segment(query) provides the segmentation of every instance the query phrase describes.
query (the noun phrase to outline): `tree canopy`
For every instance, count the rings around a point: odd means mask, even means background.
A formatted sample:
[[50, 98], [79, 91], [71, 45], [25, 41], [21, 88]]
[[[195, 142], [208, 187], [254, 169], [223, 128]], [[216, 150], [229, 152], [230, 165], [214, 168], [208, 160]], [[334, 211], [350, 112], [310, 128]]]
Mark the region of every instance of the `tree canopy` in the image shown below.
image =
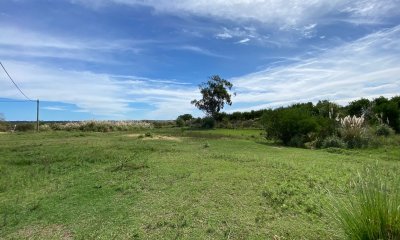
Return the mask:
[[190, 102], [196, 106], [196, 107], [206, 113], [206, 115], [210, 116], [214, 118], [226, 104], [231, 105], [232, 103], [231, 99], [231, 95], [228, 90], [232, 90], [233, 84], [226, 80], [221, 78], [217, 75], [213, 75], [207, 81], [198, 86], [202, 95], [202, 99], [196, 101], [196, 99]]

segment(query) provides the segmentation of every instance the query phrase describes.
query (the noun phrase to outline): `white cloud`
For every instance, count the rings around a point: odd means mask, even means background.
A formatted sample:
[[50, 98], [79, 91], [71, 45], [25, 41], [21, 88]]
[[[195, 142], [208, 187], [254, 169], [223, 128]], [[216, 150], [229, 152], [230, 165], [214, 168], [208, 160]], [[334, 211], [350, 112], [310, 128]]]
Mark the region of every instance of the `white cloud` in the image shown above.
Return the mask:
[[41, 109], [43, 109], [53, 111], [66, 111], [65, 107], [61, 106], [44, 106], [46, 107], [41, 107]]
[[[352, 19], [371, 19], [376, 20], [385, 18], [389, 16], [397, 16], [400, 3], [398, 0], [355, 0], [351, 1], [345, 0], [289, 0], [285, 1], [279, 0], [259, 0], [255, 1], [243, 0], [218, 0], [210, 2], [209, 0], [172, 0], [168, 1], [150, 0], [91, 0], [89, 5], [100, 6], [109, 3], [150, 6], [158, 12], [164, 12], [181, 15], [187, 14], [233, 20], [234, 21], [256, 21], [268, 24], [282, 26], [305, 26], [311, 23], [314, 23], [323, 18], [333, 14], [344, 13], [349, 16], [342, 16]], [[74, 2], [81, 2], [87, 4], [88, 0], [74, 0]]]
[[[194, 108], [190, 105], [190, 101], [198, 96], [198, 92], [196, 87], [189, 85], [190, 86], [175, 81], [143, 78], [132, 76], [123, 76], [103, 74], [88, 72], [72, 71], [61, 69], [49, 68], [44, 66], [18, 61], [3, 61], [3, 63], [23, 91], [32, 99], [39, 99], [42, 101], [59, 102], [74, 105], [79, 109], [74, 112], [87, 112], [103, 118], [118, 119], [125, 119], [134, 116], [133, 118], [144, 118], [135, 114], [136, 108], [129, 104], [143, 104], [152, 106], [153, 110], [147, 108], [145, 118], [158, 119], [174, 119], [177, 115], [189, 112], [193, 112]], [[0, 98], [20, 99], [23, 98], [4, 74], [0, 74]], [[63, 110], [68, 111], [69, 110], [59, 106], [48, 106], [42, 108], [48, 110]]]
[[223, 33], [219, 33], [215, 35], [217, 37], [215, 38], [222, 39], [229, 39], [233, 37], [230, 33], [226, 32], [221, 32]]
[[[117, 62], [111, 55], [112, 52], [122, 51], [137, 54], [141, 52], [141, 45], [153, 42], [149, 40], [133, 40], [115, 39], [111, 40], [101, 39], [102, 40], [92, 39], [76, 38], [52, 35], [48, 33], [37, 32], [16, 26], [7, 26], [0, 24], [0, 28], [3, 32], [0, 36], [0, 55], [4, 57], [15, 58], [28, 57], [47, 58], [49, 57], [54, 58], [78, 60], [88, 62], [113, 63]], [[107, 53], [107, 57], [103, 56]]]
[[400, 52], [400, 25], [393, 28], [371, 34], [353, 42], [327, 51], [313, 58], [303, 59], [290, 65], [280, 66], [232, 79], [237, 92], [233, 102], [252, 105], [251, 109], [280, 106], [298, 102], [314, 101], [326, 99], [342, 102], [347, 99], [351, 99], [363, 97], [375, 97], [381, 95], [392, 96], [400, 93]]
[[215, 53], [207, 49], [202, 48], [197, 46], [187, 45], [182, 45], [184, 46], [175, 47], [173, 48], [177, 50], [181, 50], [190, 51], [199, 54], [212, 57], [223, 58], [228, 58], [227, 56], [221, 55], [217, 53]]
[[245, 39], [240, 40], [237, 42], [235, 43], [244, 44], [250, 41], [250, 39], [249, 38], [245, 38]]

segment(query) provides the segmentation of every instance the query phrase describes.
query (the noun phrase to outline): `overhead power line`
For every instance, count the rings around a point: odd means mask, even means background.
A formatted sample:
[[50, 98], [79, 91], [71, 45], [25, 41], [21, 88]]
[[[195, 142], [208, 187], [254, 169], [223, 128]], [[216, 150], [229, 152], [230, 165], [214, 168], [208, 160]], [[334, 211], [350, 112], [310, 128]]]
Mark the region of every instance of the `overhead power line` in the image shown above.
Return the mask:
[[0, 60], [0, 64], [4, 71], [7, 75], [14, 85], [24, 97], [30, 101], [32, 101], [19, 87], [9, 74], [4, 66], [1, 62]]

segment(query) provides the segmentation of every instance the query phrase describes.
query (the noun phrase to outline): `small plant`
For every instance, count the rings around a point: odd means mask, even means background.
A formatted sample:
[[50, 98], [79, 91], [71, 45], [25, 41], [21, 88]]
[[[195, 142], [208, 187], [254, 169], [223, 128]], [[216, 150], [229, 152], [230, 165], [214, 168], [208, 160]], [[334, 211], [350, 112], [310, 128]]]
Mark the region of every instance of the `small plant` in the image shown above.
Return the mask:
[[210, 146], [211, 145], [207, 142], [202, 146], [205, 148], [209, 148]]
[[332, 211], [334, 218], [341, 227], [346, 235], [347, 239], [362, 239], [369, 240], [378, 239], [389, 240], [400, 239], [400, 194], [398, 182], [389, 184], [381, 179], [376, 172], [367, 171], [364, 175], [359, 174], [357, 180], [353, 181], [355, 189], [355, 193], [344, 200], [335, 201]]
[[148, 137], [152, 138], [153, 136], [154, 135], [150, 132], [146, 132], [144, 136], [147, 137]]
[[344, 148], [346, 147], [346, 143], [340, 138], [334, 135], [332, 136], [330, 136], [324, 139], [321, 146], [323, 148]]
[[381, 124], [378, 126], [377, 127], [375, 131], [375, 134], [378, 136], [384, 136], [386, 137], [393, 134], [394, 132], [394, 130], [387, 125], [385, 124]]

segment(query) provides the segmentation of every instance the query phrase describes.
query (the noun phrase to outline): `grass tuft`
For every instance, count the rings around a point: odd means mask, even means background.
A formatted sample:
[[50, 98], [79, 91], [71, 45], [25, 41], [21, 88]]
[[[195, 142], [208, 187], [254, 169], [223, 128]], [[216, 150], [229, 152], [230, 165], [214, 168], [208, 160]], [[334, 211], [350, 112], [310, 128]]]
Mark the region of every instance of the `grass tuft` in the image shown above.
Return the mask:
[[399, 181], [395, 181], [390, 183], [387, 181], [383, 181], [379, 174], [375, 171], [366, 170], [364, 174], [359, 174], [356, 180], [352, 182], [356, 192], [344, 200], [336, 200], [333, 206], [333, 211], [334, 217], [341, 227], [347, 239], [357, 239], [368, 240], [376, 239], [389, 240], [400, 239], [400, 200]]

